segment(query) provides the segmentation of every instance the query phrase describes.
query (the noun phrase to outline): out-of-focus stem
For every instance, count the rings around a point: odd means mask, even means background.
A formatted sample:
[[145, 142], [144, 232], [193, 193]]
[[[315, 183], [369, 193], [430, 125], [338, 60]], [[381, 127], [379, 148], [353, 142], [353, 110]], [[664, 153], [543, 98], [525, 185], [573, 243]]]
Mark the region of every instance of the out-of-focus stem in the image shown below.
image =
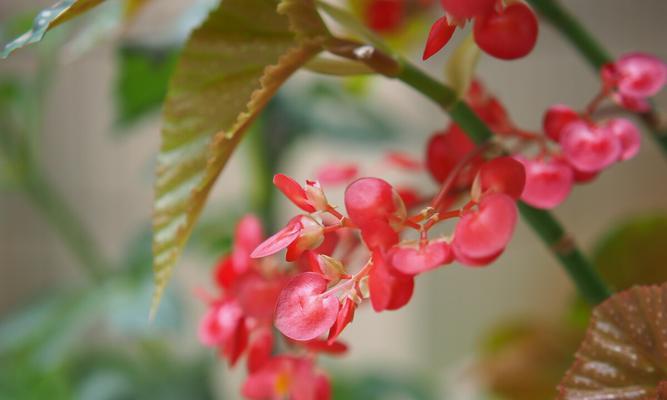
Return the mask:
[[96, 244], [91, 234], [84, 226], [77, 215], [55, 189], [40, 172], [32, 170], [28, 173], [23, 182], [24, 192], [34, 205], [42, 214], [51, 227], [59, 234], [59, 238], [64, 242], [78, 261], [82, 268], [93, 281], [100, 281], [109, 270], [109, 265]]
[[[602, 45], [585, 28], [574, 16], [561, 6], [559, 2], [555, 0], [527, 0], [530, 4], [554, 26], [558, 29], [589, 63], [598, 72], [602, 66], [613, 61], [612, 57]], [[644, 124], [662, 150], [664, 155], [667, 156], [667, 126], [661, 124], [658, 112], [653, 107], [647, 112], [638, 114]]]
[[265, 139], [265, 125], [264, 120], [260, 117], [256, 121], [252, 130], [249, 134], [249, 140], [251, 164], [251, 170], [253, 174], [252, 197], [252, 207], [262, 220], [265, 229], [269, 232], [275, 231], [276, 225], [273, 203], [274, 202], [273, 173], [274, 168], [272, 155], [269, 152], [268, 145]]
[[[537, 233], [552, 253], [557, 257], [583, 297], [587, 299], [591, 304], [596, 304], [607, 298], [611, 293], [591, 264], [586, 258], [560, 224], [549, 212], [533, 208], [520, 202], [519, 209], [524, 219]], [[493, 133], [465, 102], [458, 100], [454, 91], [421, 71], [407, 62], [403, 60], [401, 72], [395, 77], [418, 91], [442, 107], [473, 141], [480, 145], [485, 145], [493, 137]]]

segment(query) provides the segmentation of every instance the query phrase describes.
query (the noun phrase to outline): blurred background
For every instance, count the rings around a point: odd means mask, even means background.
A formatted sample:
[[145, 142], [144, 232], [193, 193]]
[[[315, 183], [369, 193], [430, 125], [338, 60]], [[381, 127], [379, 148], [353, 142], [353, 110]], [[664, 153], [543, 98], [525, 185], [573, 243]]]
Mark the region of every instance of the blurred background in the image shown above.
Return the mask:
[[[205, 309], [195, 295], [196, 288], [212, 288], [211, 269], [229, 245], [235, 219], [248, 211], [254, 176], [247, 138], [222, 174], [172, 282], [154, 324], [147, 321], [152, 286], [150, 227], [154, 162], [159, 146], [160, 106], [179, 45], [211, 6], [211, 1], [151, 0], [129, 25], [119, 24], [119, 2], [111, 1], [82, 18], [50, 32], [44, 41], [0, 62], [0, 135], [10, 150], [0, 160], [0, 399], [208, 399], [236, 399], [243, 368], [232, 372], [196, 339], [197, 324]], [[365, 307], [342, 337], [352, 349], [345, 357], [324, 361], [334, 380], [337, 399], [475, 399], [494, 397], [538, 399], [543, 398], [502, 374], [522, 367], [520, 356], [497, 356], [507, 336], [526, 338], [518, 353], [553, 347], [555, 376], [562, 372], [561, 348], [576, 349], [577, 329], [579, 306], [568, 278], [531, 230], [521, 223], [506, 253], [490, 268], [472, 269], [454, 265], [418, 278], [414, 300], [400, 311], [376, 314]], [[275, 168], [302, 181], [327, 162], [357, 162], [364, 174], [376, 174], [394, 183], [413, 182], [415, 177], [387, 171], [382, 161], [387, 151], [398, 149], [422, 158], [429, 135], [448, 124], [443, 112], [400, 83], [380, 78], [332, 79], [300, 71], [266, 109], [263, 129], [252, 135], [282, 135], [285, 139], [270, 161]], [[663, 216], [667, 210], [666, 162], [647, 135], [641, 153], [632, 161], [615, 166], [590, 185], [580, 186], [555, 213], [591, 255], [608, 244], [611, 231], [628, 223], [665, 230]], [[521, 126], [539, 130], [543, 111], [554, 102], [582, 108], [598, 89], [597, 75], [553, 28], [543, 21], [537, 47], [528, 57], [508, 64], [482, 55], [477, 74]], [[563, 2], [616, 56], [629, 51], [645, 51], [667, 60], [667, 1], [569, 0]], [[29, 26], [35, 13], [50, 1], [4, 0], [0, 4], [0, 37], [3, 44]], [[403, 37], [391, 39], [417, 61], [433, 14], [417, 16]], [[296, 210], [277, 195], [271, 205], [276, 224], [283, 224]], [[441, 77], [448, 50], [422, 64], [435, 76]], [[426, 175], [417, 179], [425, 192], [434, 191], [434, 183]], [[342, 189], [332, 188], [330, 198], [341, 205]], [[655, 99], [659, 109], [667, 107], [667, 92]]]

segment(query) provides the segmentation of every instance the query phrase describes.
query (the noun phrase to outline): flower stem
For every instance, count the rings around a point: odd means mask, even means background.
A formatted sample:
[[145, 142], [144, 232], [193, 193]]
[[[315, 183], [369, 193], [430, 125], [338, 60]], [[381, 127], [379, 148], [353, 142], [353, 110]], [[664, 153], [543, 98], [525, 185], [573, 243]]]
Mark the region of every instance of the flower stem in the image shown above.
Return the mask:
[[[612, 62], [613, 58], [603, 47], [584, 27], [575, 17], [566, 10], [555, 0], [527, 0], [530, 4], [565, 36], [569, 41], [591, 65], [597, 73], [603, 65]], [[663, 152], [667, 157], [667, 127], [661, 124], [660, 120], [654, 106], [648, 112], [640, 113], [638, 115], [646, 127], [651, 132], [652, 136]]]
[[604, 283], [599, 275], [575, 244], [573, 240], [564, 230], [558, 221], [549, 213], [532, 207], [520, 201], [518, 206], [523, 218], [536, 232], [559, 260], [571, 278], [575, 283], [581, 294], [590, 304], [597, 304], [603, 301], [613, 293]]
[[253, 174], [252, 196], [251, 194], [253, 208], [260, 217], [266, 230], [270, 232], [275, 231], [276, 225], [276, 218], [274, 208], [274, 189], [272, 181], [273, 179], [274, 161], [266, 143], [265, 127], [266, 128], [264, 119], [260, 117], [256, 121], [254, 126], [249, 135], [249, 146], [251, 162], [250, 166]]
[[[597, 304], [607, 298], [611, 293], [593, 267], [559, 223], [549, 212], [533, 208], [519, 201], [519, 209], [526, 222], [531, 226], [559, 260], [583, 297], [592, 304]], [[406, 61], [402, 61], [402, 71], [395, 77], [418, 91], [442, 107], [473, 141], [480, 145], [485, 145], [493, 136], [492, 132], [467, 104], [458, 100], [453, 90], [427, 75]]]

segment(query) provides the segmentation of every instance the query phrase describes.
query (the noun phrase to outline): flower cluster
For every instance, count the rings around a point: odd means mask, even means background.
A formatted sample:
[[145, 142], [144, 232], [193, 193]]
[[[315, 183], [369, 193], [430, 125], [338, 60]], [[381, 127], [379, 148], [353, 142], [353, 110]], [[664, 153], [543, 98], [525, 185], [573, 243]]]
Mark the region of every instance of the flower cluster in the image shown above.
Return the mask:
[[510, 60], [523, 57], [532, 51], [536, 43], [539, 29], [537, 18], [531, 8], [521, 1], [485, 0], [439, 0], [446, 15], [436, 20], [432, 26], [424, 50], [423, 59], [427, 59], [436, 53], [448, 43], [457, 27], [464, 27], [467, 21], [474, 20], [473, 33], [474, 39], [478, 46], [488, 54], [499, 59]]
[[[594, 119], [594, 114], [606, 99], [634, 111], [662, 88], [667, 80], [667, 66], [649, 55], [630, 54], [603, 68], [601, 93], [580, 113], [564, 105], [551, 106], [544, 115], [544, 134], [527, 131], [516, 126], [501, 103], [478, 82], [473, 80], [465, 100], [496, 135], [490, 143], [477, 147], [456, 123], [433, 135], [428, 142], [424, 163], [398, 151], [386, 155], [388, 164], [413, 173], [428, 171], [441, 187], [433, 196], [423, 196], [410, 187], [397, 188], [377, 177], [357, 177], [360, 169], [354, 164], [328, 165], [317, 173], [318, 181], [307, 180], [303, 186], [287, 175], [277, 174], [273, 183], [302, 213], [292, 218], [282, 229], [264, 241], [258, 220], [247, 216], [238, 224], [233, 251], [216, 267], [215, 278], [223, 294], [208, 301], [209, 309], [202, 322], [199, 334], [203, 343], [220, 348], [220, 354], [233, 364], [246, 353], [249, 375], [243, 387], [243, 396], [252, 399], [286, 398], [300, 400], [329, 399], [330, 393], [328, 378], [314, 366], [319, 353], [343, 353], [347, 347], [337, 340], [361, 304], [368, 301], [376, 312], [399, 309], [411, 301], [415, 276], [455, 262], [472, 267], [487, 266], [502, 254], [512, 237], [518, 216], [516, 201], [520, 199], [537, 208], [553, 208], [565, 200], [574, 183], [589, 182], [611, 164], [634, 157], [640, 148], [639, 130], [626, 118]], [[350, 182], [344, 191], [344, 211], [330, 203], [319, 181], [330, 185]], [[433, 228], [445, 221], [455, 221], [449, 232], [435, 234]], [[285, 263], [276, 255], [285, 249]], [[273, 346], [279, 337], [285, 346]], [[287, 350], [275, 355], [274, 347]], [[273, 324], [280, 333], [270, 330]]]
[[[510, 157], [499, 157], [481, 163], [471, 188], [468, 201], [460, 207], [450, 208], [449, 193], [456, 180], [450, 178], [431, 202], [416, 213], [410, 214], [397, 190], [383, 179], [368, 177], [359, 178], [346, 187], [344, 199], [346, 216], [329, 203], [322, 189], [316, 181], [309, 181], [303, 186], [285, 175], [275, 175], [274, 183], [304, 214], [295, 217], [281, 230], [261, 244], [251, 253], [251, 257], [263, 258], [287, 249], [286, 260], [296, 262], [310, 270], [294, 276], [283, 289], [278, 299], [275, 314], [275, 326], [286, 336], [297, 341], [308, 341], [325, 338], [331, 345], [351, 321], [359, 304], [368, 298], [375, 311], [394, 310], [405, 306], [412, 296], [415, 276], [455, 261], [472, 266], [487, 265], [501, 254], [511, 239], [517, 219], [516, 200], [522, 191], [525, 174], [522, 164]], [[441, 221], [458, 219], [455, 230], [448, 235], [430, 235], [431, 229]], [[392, 162], [410, 168], [411, 161], [396, 153], [392, 155]], [[414, 240], [401, 240], [401, 233], [415, 231]], [[459, 176], [457, 170], [449, 176]], [[465, 160], [458, 169], [468, 164]]]
[[[635, 156], [639, 150], [641, 140], [639, 130], [629, 119], [619, 117], [602, 120], [595, 119], [594, 115], [604, 100], [609, 99], [626, 108], [636, 112], [638, 104], [648, 104], [647, 99], [661, 90], [667, 79], [667, 68], [663, 62], [651, 56], [643, 54], [632, 54], [621, 57], [618, 61], [603, 68], [601, 90], [584, 111], [578, 112], [564, 105], [556, 105], [549, 108], [544, 115], [543, 123], [544, 135], [519, 129], [510, 118], [502, 105], [485, 91], [477, 81], [473, 83], [467, 97], [468, 103], [496, 134], [497, 141], [502, 141], [513, 157], [524, 165], [526, 176], [525, 188], [519, 197], [526, 203], [541, 209], [551, 209], [562, 203], [568, 196], [574, 184], [590, 182], [603, 170], [617, 162], [627, 160]], [[442, 182], [458, 163], [474, 151], [474, 144], [456, 125], [452, 125], [447, 131], [435, 134], [431, 139], [427, 152], [427, 166], [433, 177]], [[479, 158], [469, 163], [468, 170], [456, 177], [456, 187], [467, 188], [480, 162]]]
[[330, 384], [327, 376], [315, 367], [315, 356], [320, 353], [336, 354], [346, 351], [346, 346], [339, 342], [328, 343], [315, 341], [300, 343], [289, 341], [285, 344], [291, 351], [285, 354], [274, 354], [274, 348], [278, 339], [272, 328], [274, 312], [278, 297], [296, 271], [289, 265], [285, 265], [274, 259], [255, 260], [249, 255], [263, 240], [262, 226], [255, 216], [245, 216], [237, 225], [232, 252], [221, 259], [214, 271], [214, 279], [221, 292], [217, 297], [202, 294], [208, 306], [208, 310], [200, 322], [199, 338], [204, 345], [219, 349], [220, 354], [232, 367], [245, 354], [248, 374], [241, 392], [245, 398], [261, 400], [266, 399], [325, 400], [330, 398]]

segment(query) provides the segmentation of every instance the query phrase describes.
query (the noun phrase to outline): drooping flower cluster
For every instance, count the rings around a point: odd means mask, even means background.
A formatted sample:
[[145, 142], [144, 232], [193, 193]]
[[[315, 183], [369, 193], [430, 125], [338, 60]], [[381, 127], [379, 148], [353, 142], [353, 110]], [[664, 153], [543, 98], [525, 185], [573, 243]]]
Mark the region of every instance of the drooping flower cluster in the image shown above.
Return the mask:
[[318, 353], [338, 353], [346, 351], [346, 346], [339, 342], [330, 344], [317, 342], [297, 343], [290, 340], [287, 344], [292, 351], [287, 354], [274, 354], [274, 348], [279, 337], [272, 330], [274, 313], [278, 297], [296, 271], [293, 266], [281, 264], [278, 260], [269, 258], [258, 260], [251, 258], [250, 253], [262, 242], [263, 236], [260, 220], [253, 216], [246, 216], [238, 223], [232, 252], [219, 262], [214, 271], [214, 280], [221, 293], [214, 297], [203, 293], [209, 309], [200, 322], [199, 338], [204, 345], [218, 349], [221, 356], [233, 367], [241, 357], [245, 355], [248, 375], [242, 389], [242, 395], [248, 399], [274, 399], [317, 400], [330, 398], [330, 384], [327, 376], [315, 367], [315, 359]]
[[499, 59], [510, 60], [523, 57], [530, 53], [536, 44], [539, 28], [537, 19], [531, 8], [521, 1], [506, 2], [502, 0], [439, 0], [446, 14], [433, 23], [424, 50], [423, 59], [428, 59], [445, 46], [452, 37], [457, 27], [464, 27], [469, 20], [473, 20], [473, 34], [476, 44], [486, 53]]
[[[647, 103], [647, 98], [657, 93], [664, 85], [667, 78], [667, 67], [659, 60], [646, 54], [632, 54], [621, 57], [616, 63], [606, 66], [602, 72], [603, 85], [600, 92], [583, 112], [578, 112], [564, 105], [556, 105], [549, 108], [544, 115], [543, 123], [544, 135], [523, 130], [517, 127], [498, 100], [486, 93], [479, 83], [474, 82], [467, 96], [469, 104], [497, 135], [496, 140], [515, 145], [510, 153], [525, 166], [526, 182], [520, 197], [523, 201], [537, 208], [548, 209], [556, 207], [567, 198], [574, 184], [580, 184], [592, 181], [601, 171], [618, 162], [627, 160], [635, 156], [639, 150], [641, 139], [639, 129], [629, 119], [618, 117], [602, 120], [594, 119], [594, 114], [604, 100], [609, 99], [634, 112], [637, 104]], [[427, 154], [427, 165], [433, 177], [441, 182], [449, 175], [456, 164], [474, 150], [474, 144], [455, 124], [446, 131], [434, 134], [429, 144]], [[469, 184], [480, 161], [476, 160], [469, 163], [469, 170], [457, 177], [457, 187], [464, 188]], [[532, 148], [538, 152], [527, 152]]]
[[[249, 399], [275, 399], [316, 400], [330, 398], [328, 378], [314, 367], [317, 353], [337, 354], [347, 349], [337, 338], [352, 321], [358, 307], [367, 300], [376, 312], [399, 309], [411, 301], [415, 276], [455, 262], [474, 267], [487, 266], [502, 254], [512, 237], [517, 220], [517, 199], [539, 208], [552, 208], [566, 200], [574, 183], [587, 183], [612, 164], [632, 158], [640, 148], [639, 130], [626, 118], [597, 119], [593, 116], [603, 101], [609, 99], [633, 111], [663, 87], [667, 78], [667, 67], [655, 57], [633, 53], [604, 68], [602, 90], [582, 113], [560, 104], [548, 109], [544, 117], [544, 135], [517, 128], [502, 104], [477, 81], [472, 83], [465, 100], [496, 135], [488, 145], [476, 146], [456, 123], [429, 138], [424, 163], [398, 151], [387, 155], [386, 163], [412, 173], [427, 170], [441, 186], [434, 196], [425, 196], [410, 187], [396, 187], [377, 177], [356, 178], [360, 170], [355, 164], [329, 165], [318, 172], [318, 179], [327, 184], [348, 183], [344, 197], [344, 212], [329, 202], [319, 181], [306, 181], [304, 186], [282, 173], [274, 176], [274, 184], [303, 213], [292, 218], [285, 227], [263, 242], [258, 220], [248, 216], [239, 223], [234, 249], [216, 268], [216, 280], [223, 293], [209, 302], [209, 310], [202, 322], [200, 333], [203, 343], [220, 348], [221, 355], [233, 364], [246, 353], [249, 375], [242, 392]], [[454, 227], [445, 234], [434, 234], [433, 228], [445, 221], [455, 221]], [[289, 352], [276, 355], [271, 350], [278, 337], [283, 339]], [[286, 264], [277, 258], [284, 249]], [[271, 332], [272, 323], [282, 335]]]
[[[263, 258], [287, 249], [286, 258], [310, 269], [293, 277], [283, 289], [276, 304], [275, 325], [285, 336], [298, 341], [325, 339], [331, 344], [351, 321], [359, 304], [368, 299], [375, 311], [394, 310], [405, 306], [412, 296], [415, 276], [455, 261], [472, 266], [487, 265], [500, 255], [510, 241], [517, 219], [516, 199], [522, 191], [525, 175], [523, 165], [510, 157], [500, 157], [481, 163], [467, 202], [459, 207], [450, 208], [449, 193], [455, 180], [450, 179], [430, 203], [416, 213], [410, 214], [397, 190], [387, 182], [378, 178], [359, 178], [347, 186], [344, 199], [346, 215], [330, 204], [317, 181], [307, 181], [304, 187], [285, 175], [276, 175], [273, 182], [296, 206], [307, 213], [293, 218], [284, 228], [258, 246], [250, 257]], [[431, 229], [441, 221], [458, 219], [455, 230], [448, 235], [431, 235]], [[412, 161], [398, 153], [392, 153], [391, 162], [406, 168], [416, 168]], [[401, 240], [401, 234], [408, 231], [416, 232], [413, 239]]]

